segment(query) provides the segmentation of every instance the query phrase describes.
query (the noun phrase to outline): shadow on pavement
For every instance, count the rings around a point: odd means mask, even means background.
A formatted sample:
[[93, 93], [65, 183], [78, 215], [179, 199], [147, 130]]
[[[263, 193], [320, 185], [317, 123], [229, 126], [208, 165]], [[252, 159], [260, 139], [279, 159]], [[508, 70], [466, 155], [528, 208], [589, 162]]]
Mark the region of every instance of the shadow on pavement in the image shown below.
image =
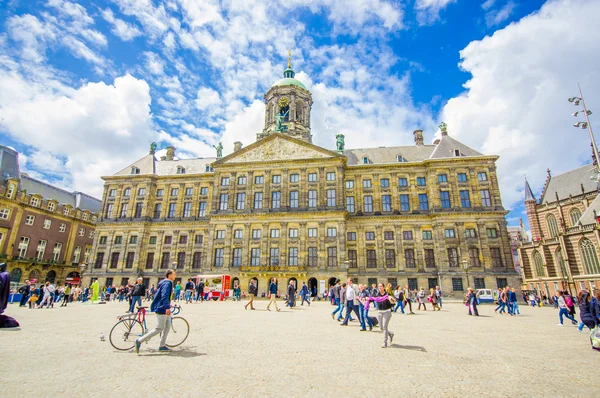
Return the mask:
[[173, 349], [173, 351], [167, 353], [154, 350], [146, 354], [141, 351], [140, 356], [172, 356], [186, 358], [192, 358], [200, 356], [206, 356], [206, 353], [200, 353], [193, 351], [189, 349], [183, 349], [181, 350]]
[[427, 352], [425, 348], [421, 346], [400, 345], [398, 344], [392, 344], [388, 347], [393, 348], [402, 349], [414, 351]]

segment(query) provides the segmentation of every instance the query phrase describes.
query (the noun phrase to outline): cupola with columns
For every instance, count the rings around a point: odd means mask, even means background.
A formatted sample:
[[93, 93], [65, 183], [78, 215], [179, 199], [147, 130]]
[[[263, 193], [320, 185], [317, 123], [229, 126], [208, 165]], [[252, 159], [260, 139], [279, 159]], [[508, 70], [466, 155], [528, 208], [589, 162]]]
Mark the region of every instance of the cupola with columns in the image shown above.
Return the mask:
[[273, 84], [264, 96], [266, 108], [265, 113], [265, 126], [262, 133], [257, 134], [257, 140], [264, 138], [276, 132], [279, 132], [307, 142], [312, 143], [312, 137], [310, 129], [310, 113], [313, 101], [311, 93], [304, 84], [295, 78], [295, 73], [291, 66], [291, 53], [288, 58], [288, 64], [283, 73], [284, 77]]

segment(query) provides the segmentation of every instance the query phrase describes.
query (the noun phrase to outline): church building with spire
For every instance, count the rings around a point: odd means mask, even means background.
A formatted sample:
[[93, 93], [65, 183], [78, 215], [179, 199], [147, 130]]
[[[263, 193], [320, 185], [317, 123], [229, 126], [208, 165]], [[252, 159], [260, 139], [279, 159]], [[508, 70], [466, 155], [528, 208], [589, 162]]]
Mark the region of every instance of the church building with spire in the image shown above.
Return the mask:
[[245, 293], [251, 280], [256, 280], [260, 294], [266, 291], [270, 278], [277, 277], [282, 295], [288, 283], [307, 284], [314, 295], [322, 295], [334, 282], [352, 277], [355, 283], [407, 285], [413, 290], [441, 286], [447, 296], [463, 297], [467, 287], [492, 288], [520, 284], [513, 262], [495, 164], [499, 156], [483, 154], [452, 138], [451, 128], [441, 123], [441, 137], [431, 144], [425, 144], [422, 129], [413, 131], [414, 145], [400, 146], [346, 148], [343, 132], [336, 132], [336, 148], [324, 148], [313, 144], [311, 125], [312, 93], [298, 80], [289, 60], [282, 79], [276, 81], [264, 95], [265, 107], [264, 128], [258, 132], [248, 131], [246, 147], [237, 141], [225, 157], [220, 143], [215, 158], [178, 159], [174, 147], [169, 147], [166, 156], [158, 157], [152, 145], [149, 154], [110, 176], [106, 175], [101, 213], [95, 234], [93, 258], [85, 273], [86, 282], [96, 277], [102, 285], [122, 285], [141, 275], [147, 285], [156, 284], [168, 268], [175, 268], [182, 280], [197, 275], [231, 275], [232, 286], [239, 285]]

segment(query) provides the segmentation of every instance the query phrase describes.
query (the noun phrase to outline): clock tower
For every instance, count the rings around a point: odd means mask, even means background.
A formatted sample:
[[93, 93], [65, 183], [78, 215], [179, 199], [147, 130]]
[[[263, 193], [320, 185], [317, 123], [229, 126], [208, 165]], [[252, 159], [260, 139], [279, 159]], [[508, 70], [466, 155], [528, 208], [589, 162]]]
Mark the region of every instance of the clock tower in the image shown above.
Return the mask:
[[283, 73], [284, 77], [273, 84], [264, 96], [266, 108], [265, 115], [265, 126], [262, 133], [257, 134], [257, 140], [264, 138], [276, 132], [279, 132], [307, 142], [312, 143], [312, 136], [310, 130], [310, 113], [313, 101], [311, 93], [300, 80], [295, 79], [295, 73], [291, 66], [291, 57], [288, 57], [288, 64]]

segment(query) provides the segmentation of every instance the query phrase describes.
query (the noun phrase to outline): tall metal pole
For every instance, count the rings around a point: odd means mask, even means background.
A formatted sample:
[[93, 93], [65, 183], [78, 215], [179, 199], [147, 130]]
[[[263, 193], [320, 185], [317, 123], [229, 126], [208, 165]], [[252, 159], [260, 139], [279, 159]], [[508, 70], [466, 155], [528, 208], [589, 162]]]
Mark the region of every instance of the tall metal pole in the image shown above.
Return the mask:
[[597, 146], [595, 140], [593, 133], [591, 124], [589, 118], [588, 112], [581, 89], [579, 83], [578, 84], [577, 82], [581, 100], [583, 106], [584, 114], [586, 119], [588, 130], [592, 144], [597, 165], [596, 167], [600, 172], [600, 159]]

